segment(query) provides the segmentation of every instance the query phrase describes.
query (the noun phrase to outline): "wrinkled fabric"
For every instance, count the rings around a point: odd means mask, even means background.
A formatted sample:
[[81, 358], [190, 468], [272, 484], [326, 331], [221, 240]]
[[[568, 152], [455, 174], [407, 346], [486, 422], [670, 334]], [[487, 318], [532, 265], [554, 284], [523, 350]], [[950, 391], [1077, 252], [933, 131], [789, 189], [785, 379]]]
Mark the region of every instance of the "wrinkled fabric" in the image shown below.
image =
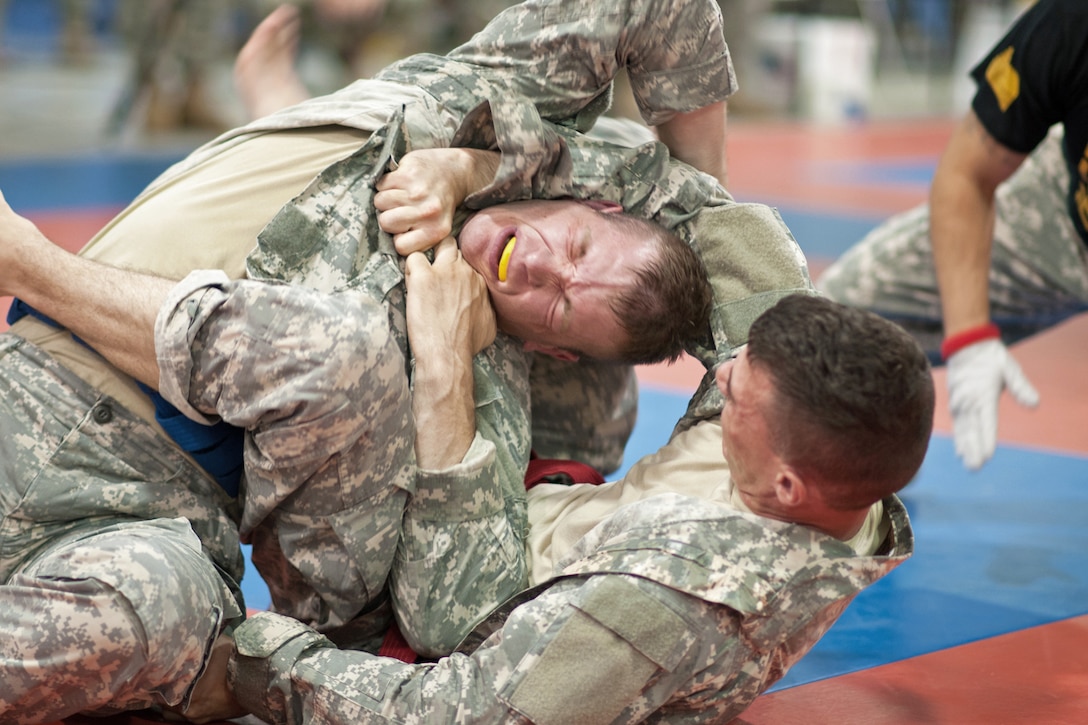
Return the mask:
[[[608, 103], [600, 82], [621, 65], [635, 74], [646, 117], [658, 120], [726, 98], [734, 84], [716, 8], [694, 23], [693, 4], [644, 0], [630, 5], [625, 26], [615, 13], [587, 0], [552, 0], [515, 13], [448, 61], [429, 56], [235, 130], [199, 149], [151, 184], [150, 192], [174, 182], [188, 170], [263, 133], [337, 125], [375, 132], [353, 155], [329, 166], [265, 227], [247, 267], [258, 280], [288, 282], [334, 297], [313, 299], [280, 285], [275, 292], [205, 280], [175, 299], [160, 330], [159, 349], [179, 352], [163, 360], [173, 403], [253, 426], [246, 453], [256, 484], [237, 502], [228, 500], [218, 486], [140, 418], [109, 402], [15, 334], [0, 336], [4, 350], [20, 349], [0, 360], [0, 385], [25, 389], [26, 398], [4, 395], [4, 444], [16, 452], [2, 460], [36, 470], [6, 469], [0, 495], [4, 515], [0, 555], [11, 571], [81, 527], [112, 526], [117, 518], [156, 521], [184, 517], [214, 565], [213, 585], [193, 588], [211, 599], [178, 612], [196, 623], [220, 607], [223, 621], [186, 641], [189, 651], [165, 656], [197, 664], [214, 634], [237, 612], [234, 583], [241, 571], [237, 526], [254, 546], [254, 559], [281, 609], [327, 632], [339, 645], [374, 647], [391, 615], [379, 578], [396, 523], [363, 522], [376, 500], [350, 487], [358, 472], [341, 463], [366, 459], [365, 441], [348, 442], [363, 416], [351, 404], [334, 411], [312, 398], [333, 392], [318, 371], [325, 364], [348, 389], [353, 373], [343, 354], [319, 356], [338, 335], [359, 336], [360, 328], [339, 328], [329, 317], [346, 309], [364, 309], [365, 328], [388, 336], [382, 370], [409, 372], [399, 260], [371, 214], [372, 181], [406, 150], [454, 143], [502, 150], [502, 165], [492, 185], [469, 200], [469, 209], [505, 200], [575, 196], [613, 200], [695, 242], [702, 210], [734, 204], [713, 178], [669, 159], [662, 145], [619, 146], [578, 134]], [[402, 610], [402, 625], [429, 638], [412, 644], [446, 651], [498, 602], [525, 583], [523, 472], [529, 446], [528, 359], [515, 341], [503, 336], [475, 361], [478, 436], [463, 463], [449, 472], [405, 472], [404, 447], [377, 452], [395, 474], [377, 502], [385, 513], [396, 510], [395, 498], [408, 499], [387, 590]], [[728, 225], [710, 225], [697, 251], [732, 243], [742, 256], [729, 260], [704, 254], [712, 279], [763, 261], [767, 247], [783, 249], [794, 262], [763, 281], [776, 291], [811, 288], [795, 242], [779, 220], [743, 238], [730, 237]], [[580, 31], [600, 27], [601, 38], [573, 44], [582, 53], [608, 53], [597, 60], [556, 52], [535, 67], [556, 82], [525, 99], [520, 61], [480, 68], [480, 82], [466, 80], [480, 49], [536, 53], [530, 37], [554, 41], [537, 27], [552, 15]], [[209, 404], [217, 373], [238, 381], [250, 352], [268, 374], [266, 390]], [[710, 361], [743, 341], [744, 325], [719, 325], [720, 315], [700, 349]], [[168, 693], [145, 688], [122, 706], [172, 704], [198, 673], [186, 671]], [[319, 314], [317, 348], [301, 345], [301, 324], [283, 316], [298, 306]], [[83, 672], [106, 673], [111, 694], [129, 680], [129, 672], [90, 661]], [[35, 498], [20, 487], [57, 477], [66, 495]], [[291, 428], [292, 422], [331, 439], [336, 450], [321, 462], [322, 441], [305, 442]], [[255, 326], [242, 332], [235, 314], [245, 296], [256, 296]], [[113, 711], [111, 698], [66, 703], [74, 709]], [[312, 373], [285, 395], [274, 387], [300, 370]], [[572, 400], [572, 432], [593, 429], [591, 419], [574, 420], [584, 401]], [[276, 344], [299, 339], [288, 361], [273, 361]], [[54, 455], [51, 441], [72, 444], [82, 447], [78, 456]], [[75, 680], [64, 684], [73, 693], [92, 691]], [[386, 420], [397, 420], [401, 407], [382, 408]], [[124, 604], [107, 586], [101, 600]], [[394, 387], [371, 391], [387, 401]], [[182, 338], [195, 347], [181, 354]]]
[[324, 638], [292, 621], [264, 614], [250, 620], [236, 632], [237, 654], [231, 664], [231, 679], [239, 698], [269, 723], [542, 723], [729, 722], [796, 663], [827, 630], [859, 591], [889, 572], [913, 553], [913, 538], [904, 506], [894, 496], [884, 501], [891, 524], [889, 554], [858, 557], [846, 544], [799, 525], [769, 520], [685, 496], [664, 493], [620, 509], [585, 536], [568, 555], [556, 578], [502, 608], [456, 653], [433, 664], [412, 665], [335, 648]]
[[203, 667], [207, 650], [222, 628], [239, 621], [244, 612], [238, 585], [244, 566], [237, 534], [237, 507], [215, 482], [163, 439], [147, 422], [84, 383], [30, 343], [12, 334], [0, 335], [0, 571], [0, 683], [0, 721], [16, 723], [49, 722], [81, 710], [109, 711], [184, 702]]

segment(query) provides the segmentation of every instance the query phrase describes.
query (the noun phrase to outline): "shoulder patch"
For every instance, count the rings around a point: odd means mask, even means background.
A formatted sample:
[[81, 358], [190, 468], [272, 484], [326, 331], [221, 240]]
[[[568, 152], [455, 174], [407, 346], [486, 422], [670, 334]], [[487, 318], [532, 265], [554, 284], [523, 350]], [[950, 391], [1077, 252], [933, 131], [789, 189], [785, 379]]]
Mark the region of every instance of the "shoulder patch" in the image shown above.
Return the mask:
[[985, 73], [986, 79], [995, 95], [1001, 111], [1005, 112], [1020, 95], [1020, 77], [1018, 71], [1012, 66], [1012, 59], [1015, 48], [1009, 47], [993, 58], [987, 67]]
[[686, 647], [688, 627], [679, 616], [629, 582], [619, 578], [607, 578], [607, 583], [570, 616], [536, 658], [526, 658], [518, 668], [524, 669], [508, 699], [509, 704], [537, 725], [562, 725], [612, 722], [634, 701], [658, 671], [675, 666]]

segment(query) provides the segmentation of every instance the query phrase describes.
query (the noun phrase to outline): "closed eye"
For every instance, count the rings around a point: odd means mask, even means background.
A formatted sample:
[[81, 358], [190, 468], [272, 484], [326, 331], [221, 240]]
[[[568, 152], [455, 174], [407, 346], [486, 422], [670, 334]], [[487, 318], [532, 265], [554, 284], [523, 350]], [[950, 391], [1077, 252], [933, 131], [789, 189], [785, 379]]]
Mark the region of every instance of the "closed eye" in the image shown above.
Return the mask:
[[571, 304], [569, 298], [562, 294], [557, 296], [555, 305], [552, 306], [548, 327], [552, 331], [560, 333], [565, 332], [568, 328], [571, 315]]

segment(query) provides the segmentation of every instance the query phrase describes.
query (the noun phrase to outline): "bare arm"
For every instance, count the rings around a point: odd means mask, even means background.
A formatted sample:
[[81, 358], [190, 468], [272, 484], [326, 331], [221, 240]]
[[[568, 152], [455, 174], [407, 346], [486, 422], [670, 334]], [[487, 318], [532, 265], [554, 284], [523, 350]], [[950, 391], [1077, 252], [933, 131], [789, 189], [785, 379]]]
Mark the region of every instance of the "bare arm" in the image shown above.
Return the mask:
[[994, 220], [996, 188], [1020, 166], [1026, 156], [1003, 146], [988, 133], [971, 110], [956, 129], [938, 165], [931, 188], [930, 201], [931, 212], [930, 231], [944, 320], [945, 336], [989, 323], [988, 279]]
[[727, 188], [726, 131], [727, 110], [725, 101], [720, 101], [697, 110], [679, 114], [657, 127], [658, 137], [669, 149], [673, 157], [717, 178], [723, 187]]
[[107, 266], [73, 255], [49, 241], [32, 222], [16, 214], [0, 194], [0, 293], [15, 296], [69, 329], [115, 365], [141, 382], [158, 387], [158, 367], [155, 353], [154, 324], [160, 305], [174, 285], [173, 281]]
[[493, 341], [496, 332], [494, 316], [483, 279], [461, 258], [454, 238], [448, 237], [436, 247], [433, 264], [420, 252], [409, 256], [406, 270], [407, 320], [409, 340], [415, 362], [412, 405], [416, 428], [416, 457], [420, 468], [430, 470], [444, 469], [461, 462], [476, 435], [473, 355]]

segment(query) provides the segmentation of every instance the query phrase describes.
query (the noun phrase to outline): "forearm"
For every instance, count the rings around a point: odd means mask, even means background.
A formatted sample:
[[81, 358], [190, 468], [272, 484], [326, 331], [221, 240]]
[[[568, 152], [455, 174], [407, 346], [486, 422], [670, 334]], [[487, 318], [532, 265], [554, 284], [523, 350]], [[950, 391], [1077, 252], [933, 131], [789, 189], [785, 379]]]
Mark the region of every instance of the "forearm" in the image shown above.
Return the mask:
[[416, 491], [404, 513], [396, 564], [392, 579], [394, 606], [403, 632], [418, 652], [446, 654], [481, 617], [525, 585], [528, 565], [525, 544], [527, 529], [524, 477], [529, 454], [529, 393], [527, 360], [518, 341], [502, 336], [474, 360], [476, 395], [476, 437], [461, 462], [445, 470], [421, 470], [416, 481]]
[[[357, 651], [335, 650], [328, 641], [294, 622], [265, 613], [254, 616], [236, 631], [237, 651], [231, 663], [231, 685], [239, 701], [272, 725], [412, 722], [477, 724], [536, 722], [632, 722], [663, 709], [682, 692], [710, 692], [677, 706], [693, 722], [727, 722], [756, 696], [761, 679], [738, 676], [740, 668], [762, 664], [731, 625], [717, 617], [713, 606], [653, 583], [617, 581], [614, 577], [597, 577], [589, 583], [578, 579], [563, 581], [513, 610], [497, 636], [492, 635], [470, 654], [455, 654], [431, 664], [411, 665]], [[660, 626], [656, 637], [640, 637], [638, 627], [652, 616]], [[561, 692], [555, 690], [555, 681], [565, 682]]]
[[988, 280], [994, 209], [993, 198], [961, 179], [935, 178], [932, 189], [930, 231], [936, 273], [946, 336], [989, 322]]
[[161, 302], [174, 285], [173, 281], [102, 265], [72, 254], [51, 243], [29, 222], [5, 225], [3, 232], [5, 243], [20, 234], [19, 247], [21, 251], [5, 263], [3, 292], [19, 298], [41, 313], [67, 328], [115, 365], [138, 380], [154, 387], [159, 384], [154, 342], [154, 321]]
[[415, 358], [415, 370], [413, 380], [412, 408], [416, 426], [416, 454], [419, 467], [425, 470], [437, 470], [450, 467], [460, 462], [469, 448], [475, 435], [475, 412], [471, 353], [441, 348], [427, 349], [413, 340], [413, 351]]
[[679, 114], [657, 127], [659, 139], [668, 147], [673, 157], [715, 177], [723, 187], [727, 187], [726, 132], [726, 102], [721, 101], [694, 111]]
[[408, 255], [405, 264], [406, 316], [408, 337], [414, 361], [412, 409], [416, 422], [416, 456], [420, 469], [444, 469], [460, 462], [475, 436], [475, 398], [473, 356], [495, 339], [495, 320], [483, 279], [462, 258], [455, 240], [447, 236], [435, 249], [432, 262], [419, 252]]
[[[691, 218], [703, 208], [731, 202], [721, 185], [689, 165], [671, 158], [667, 147], [658, 143], [648, 143], [635, 147], [623, 146], [589, 137], [569, 129], [542, 123], [542, 136], [547, 142], [524, 148], [526, 136], [498, 133], [503, 160], [491, 186], [467, 198], [466, 207], [480, 208], [510, 200], [527, 199], [589, 198], [616, 201], [629, 213], [653, 220], [671, 230]], [[525, 124], [495, 117], [499, 129], [524, 128]], [[526, 111], [510, 105], [496, 112], [518, 114]]]
[[949, 335], [987, 323], [989, 319], [989, 274], [995, 210], [995, 193], [999, 184], [1009, 177], [1022, 162], [1025, 155], [1014, 152], [1000, 144], [987, 132], [973, 112], [969, 112], [956, 129], [940, 161], [931, 186], [930, 199], [930, 234], [944, 321], [945, 334]]

